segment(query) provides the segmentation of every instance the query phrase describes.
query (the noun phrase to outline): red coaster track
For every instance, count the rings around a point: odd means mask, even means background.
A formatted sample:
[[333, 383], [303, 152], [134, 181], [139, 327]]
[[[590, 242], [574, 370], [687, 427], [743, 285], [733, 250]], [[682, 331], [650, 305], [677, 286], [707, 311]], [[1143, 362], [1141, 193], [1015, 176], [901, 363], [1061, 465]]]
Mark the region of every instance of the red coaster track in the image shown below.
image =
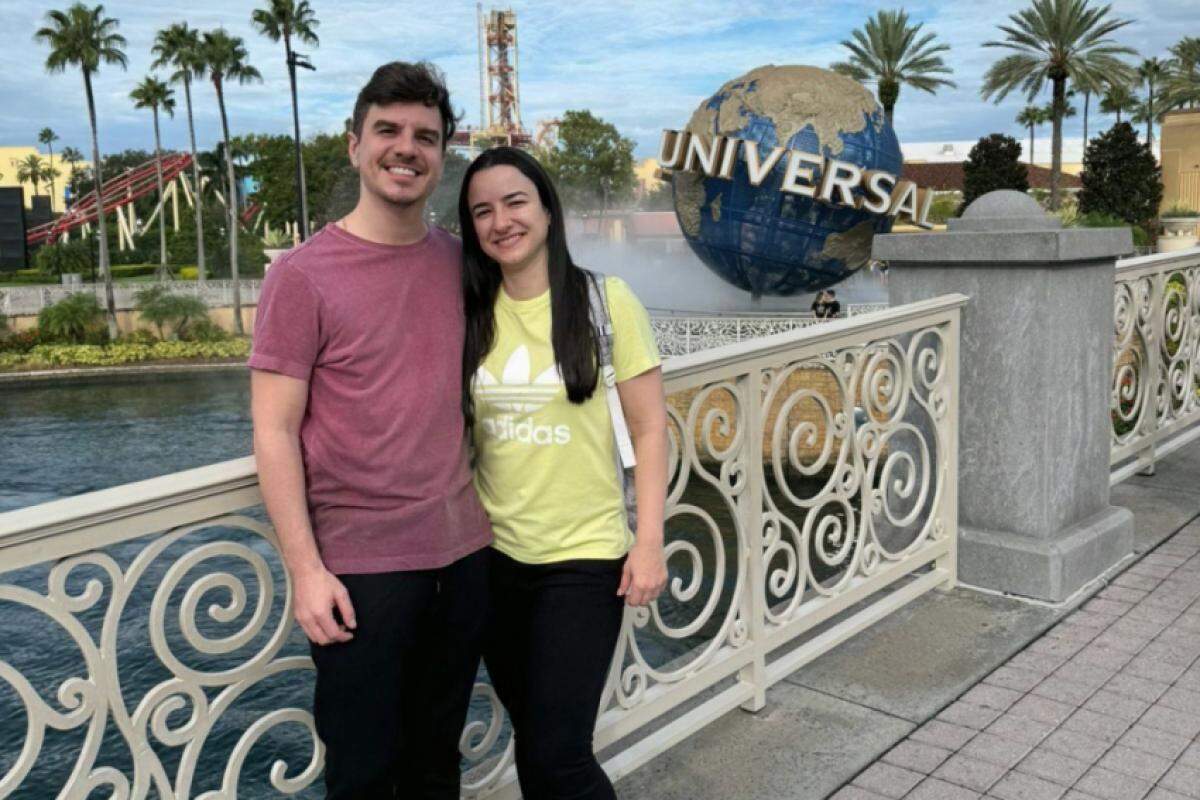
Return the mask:
[[[140, 166], [104, 182], [101, 193], [106, 211], [123, 206], [154, 192], [157, 188], [155, 162], [151, 159]], [[89, 192], [75, 203], [69, 211], [52, 221], [27, 230], [27, 244], [31, 246], [44, 243], [55, 243], [62, 234], [97, 220], [96, 196], [94, 192]], [[186, 153], [171, 153], [163, 155], [162, 162], [164, 187], [191, 166], [191, 155]]]

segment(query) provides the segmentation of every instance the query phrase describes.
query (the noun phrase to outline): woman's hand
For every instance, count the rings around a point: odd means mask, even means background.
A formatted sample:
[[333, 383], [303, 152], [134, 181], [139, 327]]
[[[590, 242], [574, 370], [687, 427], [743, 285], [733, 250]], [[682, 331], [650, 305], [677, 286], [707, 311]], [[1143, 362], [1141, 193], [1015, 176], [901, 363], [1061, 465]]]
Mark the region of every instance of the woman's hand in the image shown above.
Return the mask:
[[628, 553], [624, 565], [622, 579], [617, 595], [625, 597], [626, 604], [630, 606], [644, 606], [656, 599], [666, 585], [667, 575], [663, 546], [660, 541], [643, 540], [639, 539]]

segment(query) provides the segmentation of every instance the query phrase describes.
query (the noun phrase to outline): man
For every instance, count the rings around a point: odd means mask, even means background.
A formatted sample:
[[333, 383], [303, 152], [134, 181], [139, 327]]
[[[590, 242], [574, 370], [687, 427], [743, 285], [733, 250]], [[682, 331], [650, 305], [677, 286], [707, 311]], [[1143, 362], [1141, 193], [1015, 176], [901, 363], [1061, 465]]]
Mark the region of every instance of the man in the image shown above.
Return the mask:
[[492, 533], [470, 480], [461, 412], [461, 353], [464, 339], [458, 239], [423, 222], [425, 204], [441, 177], [446, 147], [456, 125], [441, 74], [429, 65], [396, 62], [379, 67], [356, 99], [348, 157], [360, 175], [360, 197], [354, 210], [275, 262], [263, 284], [250, 360], [255, 449], [263, 494], [294, 589], [294, 616], [309, 639], [317, 673], [314, 708], [317, 730], [325, 746], [328, 798], [459, 798], [459, 740], [477, 667], [486, 598], [486, 549]]

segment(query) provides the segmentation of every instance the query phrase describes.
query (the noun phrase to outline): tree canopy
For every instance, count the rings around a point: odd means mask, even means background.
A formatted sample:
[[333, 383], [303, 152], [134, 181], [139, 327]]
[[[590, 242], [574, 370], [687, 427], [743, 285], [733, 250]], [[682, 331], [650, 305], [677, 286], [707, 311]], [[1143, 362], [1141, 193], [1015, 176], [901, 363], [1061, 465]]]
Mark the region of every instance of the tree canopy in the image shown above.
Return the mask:
[[554, 179], [565, 204], [574, 209], [587, 210], [606, 207], [630, 198], [634, 182], [633, 141], [621, 136], [615, 126], [585, 110], [571, 110], [563, 113], [556, 146], [540, 153], [543, 163]]
[[973, 146], [963, 167], [964, 177], [962, 210], [977, 198], [994, 190], [1007, 189], [1025, 192], [1029, 189], [1027, 168], [1020, 162], [1021, 146], [1013, 137], [997, 133], [982, 138]]
[[1097, 212], [1117, 217], [1130, 224], [1148, 228], [1157, 215], [1163, 194], [1161, 170], [1149, 146], [1139, 141], [1133, 127], [1127, 121], [1115, 125], [1089, 143], [1084, 156], [1079, 208], [1081, 214]]

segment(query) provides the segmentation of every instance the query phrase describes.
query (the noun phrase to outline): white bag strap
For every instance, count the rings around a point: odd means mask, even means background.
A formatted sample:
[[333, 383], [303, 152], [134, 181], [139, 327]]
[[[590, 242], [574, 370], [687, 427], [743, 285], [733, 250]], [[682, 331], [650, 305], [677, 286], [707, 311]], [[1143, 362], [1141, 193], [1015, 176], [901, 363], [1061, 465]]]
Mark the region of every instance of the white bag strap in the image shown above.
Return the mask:
[[613, 330], [609, 313], [603, 276], [588, 271], [589, 283], [589, 294], [592, 321], [596, 331], [599, 351], [601, 375], [605, 385], [606, 399], [612, 421], [617, 448], [623, 468], [630, 469], [636, 465], [634, 450], [616, 386], [615, 371], [613, 364]]

